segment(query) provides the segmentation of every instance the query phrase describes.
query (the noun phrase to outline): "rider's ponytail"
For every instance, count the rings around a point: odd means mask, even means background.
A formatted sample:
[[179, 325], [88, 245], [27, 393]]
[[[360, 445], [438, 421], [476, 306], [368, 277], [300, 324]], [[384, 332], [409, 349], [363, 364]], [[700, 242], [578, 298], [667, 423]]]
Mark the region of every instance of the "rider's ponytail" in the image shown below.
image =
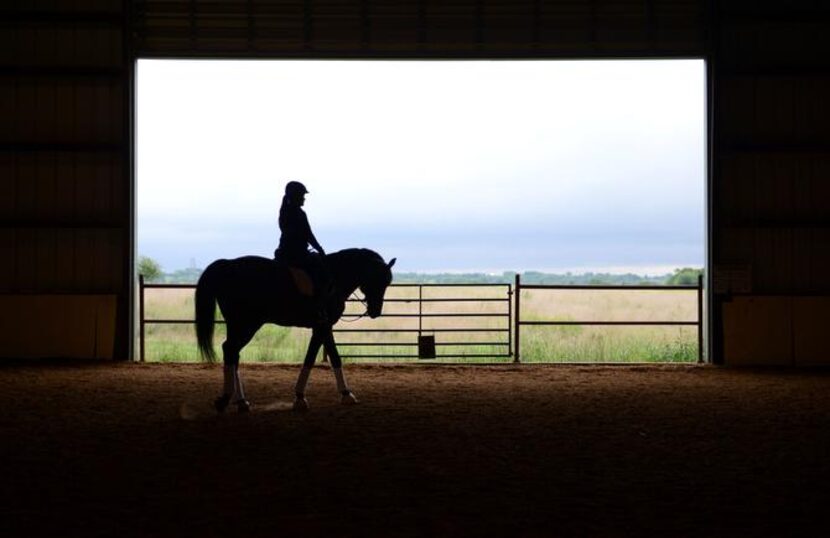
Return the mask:
[[291, 198], [287, 195], [283, 195], [282, 202], [280, 207], [279, 216], [279, 221], [281, 228], [284, 223], [283, 218], [284, 220], [284, 210], [291, 205]]

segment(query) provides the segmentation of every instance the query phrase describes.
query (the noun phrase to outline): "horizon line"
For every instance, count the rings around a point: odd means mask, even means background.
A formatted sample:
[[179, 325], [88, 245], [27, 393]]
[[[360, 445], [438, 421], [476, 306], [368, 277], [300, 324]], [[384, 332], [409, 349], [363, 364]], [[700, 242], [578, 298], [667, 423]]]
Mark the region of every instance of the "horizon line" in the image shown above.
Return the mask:
[[[448, 275], [481, 274], [491, 276], [498, 276], [508, 273], [516, 274], [535, 273], [558, 275], [581, 275], [592, 274], [631, 275], [649, 277], [671, 275], [674, 271], [686, 268], [705, 270], [704, 264], [669, 264], [667, 265], [618, 266], [591, 266], [517, 270], [513, 269], [490, 270], [484, 269], [468, 269], [460, 270], [456, 269], [438, 270], [393, 270], [393, 274]], [[194, 270], [203, 271], [204, 267], [191, 266], [168, 271], [162, 269], [162, 274], [170, 274], [180, 271]]]

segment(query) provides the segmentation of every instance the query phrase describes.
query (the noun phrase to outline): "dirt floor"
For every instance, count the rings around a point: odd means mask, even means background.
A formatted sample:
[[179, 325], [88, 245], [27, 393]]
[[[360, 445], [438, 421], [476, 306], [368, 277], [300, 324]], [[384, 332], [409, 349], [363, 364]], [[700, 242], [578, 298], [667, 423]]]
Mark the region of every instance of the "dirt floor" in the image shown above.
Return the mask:
[[290, 410], [291, 389], [298, 366], [242, 365], [253, 412], [217, 416], [209, 406], [221, 383], [219, 366], [179, 365], [17, 363], [0, 366], [0, 470], [0, 536], [197, 536], [202, 537], [315, 536], [826, 536], [830, 526], [830, 371], [744, 370], [688, 366], [346, 366], [349, 381], [362, 403], [353, 407], [340, 406], [330, 370], [315, 369], [308, 392], [311, 410], [301, 415]]

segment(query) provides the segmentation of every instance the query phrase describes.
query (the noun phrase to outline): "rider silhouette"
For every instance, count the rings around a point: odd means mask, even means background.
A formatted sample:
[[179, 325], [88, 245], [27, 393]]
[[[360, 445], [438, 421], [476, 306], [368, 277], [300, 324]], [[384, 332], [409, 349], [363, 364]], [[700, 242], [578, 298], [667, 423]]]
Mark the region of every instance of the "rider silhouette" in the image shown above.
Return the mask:
[[[279, 225], [281, 232], [279, 245], [274, 254], [275, 259], [288, 265], [303, 268], [308, 272], [314, 284], [314, 298], [321, 316], [325, 318], [326, 289], [328, 285], [323, 259], [325, 252], [312, 232], [306, 215], [302, 208], [305, 202], [305, 196], [308, 192], [305, 186], [297, 181], [289, 181], [285, 187], [285, 194], [282, 199], [279, 215]], [[309, 245], [314, 248], [315, 252], [309, 251]]]

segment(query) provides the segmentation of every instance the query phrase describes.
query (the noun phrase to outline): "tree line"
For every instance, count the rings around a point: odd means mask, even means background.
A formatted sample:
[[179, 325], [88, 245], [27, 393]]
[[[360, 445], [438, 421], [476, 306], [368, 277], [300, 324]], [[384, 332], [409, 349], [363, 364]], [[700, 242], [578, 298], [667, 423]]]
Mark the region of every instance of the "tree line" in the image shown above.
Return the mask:
[[[553, 285], [626, 285], [631, 286], [654, 285], [696, 285], [699, 277], [703, 272], [702, 268], [685, 267], [676, 269], [671, 273], [660, 275], [640, 275], [632, 273], [621, 274], [588, 272], [584, 273], [548, 273], [536, 271], [526, 271], [521, 273], [521, 281], [526, 284]], [[506, 271], [499, 274], [479, 273], [434, 273], [396, 272], [394, 276], [394, 283], [451, 284], [462, 283], [505, 284], [514, 283], [517, 272]], [[195, 284], [203, 271], [199, 268], [180, 269], [166, 273], [158, 262], [147, 256], [140, 256], [137, 265], [137, 273], [144, 276], [145, 282], [158, 283]]]
[[[521, 281], [525, 284], [552, 285], [625, 285], [629, 286], [674, 285], [696, 285], [698, 281], [698, 276], [703, 273], [703, 269], [686, 267], [676, 269], [671, 273], [660, 275], [640, 275], [632, 273], [621, 274], [588, 272], [582, 273], [548, 273], [536, 271], [526, 271], [521, 273]], [[395, 273], [395, 283], [449, 284], [460, 283], [505, 284], [515, 282], [516, 271], [506, 271], [500, 274], [476, 273]]]

